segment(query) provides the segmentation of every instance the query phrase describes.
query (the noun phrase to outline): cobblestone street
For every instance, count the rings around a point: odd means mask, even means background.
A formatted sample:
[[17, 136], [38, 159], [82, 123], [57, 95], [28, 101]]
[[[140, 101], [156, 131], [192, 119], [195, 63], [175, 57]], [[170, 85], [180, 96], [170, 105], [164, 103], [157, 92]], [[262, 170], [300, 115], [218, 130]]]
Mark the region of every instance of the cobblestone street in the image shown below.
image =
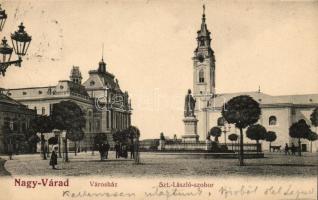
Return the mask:
[[[82, 152], [75, 156], [73, 152], [69, 154], [70, 162], [66, 163], [59, 159], [58, 164], [59, 170], [52, 170], [49, 165], [49, 160], [42, 160], [38, 154], [34, 155], [20, 155], [14, 156], [13, 160], [7, 160], [4, 166], [7, 171], [13, 175], [46, 175], [69, 176], [103, 175], [113, 177], [120, 177], [127, 176], [131, 177], [152, 176], [168, 177], [203, 176], [221, 176], [225, 175], [232, 176], [304, 176], [317, 176], [317, 153], [305, 153], [303, 157], [295, 156], [286, 156], [281, 153], [267, 153], [263, 159], [245, 159], [246, 166], [240, 167], [237, 159], [205, 159], [181, 158], [175, 155], [165, 155], [154, 153], [141, 153], [141, 165], [136, 165], [132, 159], [115, 159], [114, 152], [110, 152], [109, 160], [104, 161], [100, 161], [98, 151], [93, 156], [90, 151], [86, 153]], [[0, 157], [7, 159], [6, 155]]]

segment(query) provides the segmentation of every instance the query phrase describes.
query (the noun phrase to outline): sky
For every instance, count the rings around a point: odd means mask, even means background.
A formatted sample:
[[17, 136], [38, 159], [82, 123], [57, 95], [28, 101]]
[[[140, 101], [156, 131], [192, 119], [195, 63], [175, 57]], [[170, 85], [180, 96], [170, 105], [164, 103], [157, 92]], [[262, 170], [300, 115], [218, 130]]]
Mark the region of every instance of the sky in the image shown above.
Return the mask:
[[191, 59], [196, 45], [196, 33], [200, 27], [203, 3], [206, 4], [206, 22], [212, 36], [212, 45], [216, 59], [216, 93], [257, 91], [259, 86], [262, 92], [272, 95], [305, 94], [318, 93], [318, 28], [316, 20], [318, 16], [318, 1], [216, 1], [182, 0], [130, 1], [60, 0], [56, 1], [50, 0], [7, 0], [2, 2], [2, 8], [6, 10], [8, 18], [1, 36], [9, 36], [23, 20], [26, 30], [32, 37], [32, 42], [20, 68], [12, 66], [8, 69], [5, 77], [0, 77], [0, 87], [11, 88], [56, 85], [59, 80], [69, 79], [69, 74], [73, 65], [80, 67], [84, 82], [88, 77], [88, 71], [96, 68], [102, 56], [102, 46], [104, 46], [104, 59], [107, 64], [107, 70], [117, 76], [121, 89], [128, 91], [132, 100], [133, 110], [132, 121], [141, 131], [141, 138], [158, 138], [161, 131], [167, 136], [182, 135], [184, 127], [182, 120], [183, 116], [184, 97], [188, 88], [192, 89], [193, 63]]

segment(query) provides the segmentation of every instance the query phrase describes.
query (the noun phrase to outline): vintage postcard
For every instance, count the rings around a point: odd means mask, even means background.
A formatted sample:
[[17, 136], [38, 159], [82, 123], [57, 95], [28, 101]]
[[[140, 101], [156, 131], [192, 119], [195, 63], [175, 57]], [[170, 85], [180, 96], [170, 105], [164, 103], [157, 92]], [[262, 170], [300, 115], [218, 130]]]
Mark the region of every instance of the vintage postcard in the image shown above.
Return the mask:
[[100, 200], [105, 199], [168, 200], [193, 199], [216, 200], [317, 200], [318, 148], [318, 1], [312, 0], [281, 1], [277, 0], [204, 0], [118, 0], [2, 0], [0, 12], [0, 200]]

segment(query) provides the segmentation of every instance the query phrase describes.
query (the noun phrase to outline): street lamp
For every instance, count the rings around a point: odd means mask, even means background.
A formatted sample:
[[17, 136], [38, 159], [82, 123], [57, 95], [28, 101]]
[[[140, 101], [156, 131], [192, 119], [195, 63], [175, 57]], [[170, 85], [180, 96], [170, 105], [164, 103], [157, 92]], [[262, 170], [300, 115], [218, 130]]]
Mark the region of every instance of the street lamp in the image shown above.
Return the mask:
[[7, 14], [6, 14], [4, 9], [3, 11], [0, 4], [0, 30], [1, 32], [3, 28], [7, 18]]
[[[32, 39], [30, 35], [24, 30], [25, 28], [23, 24], [22, 22], [18, 27], [20, 28], [12, 34], [11, 35], [11, 40], [13, 47], [13, 48], [8, 45], [7, 40], [4, 36], [0, 45], [0, 75], [6, 76], [5, 75], [6, 70], [10, 65], [14, 64], [16, 66], [21, 67], [22, 57], [22, 56], [26, 55], [28, 49], [31, 41]], [[1, 8], [1, 4], [0, 7], [0, 32], [3, 29], [7, 16], [4, 9], [3, 11]], [[11, 58], [13, 50], [18, 56], [18, 60], [12, 61], [11, 62]]]
[[[224, 124], [222, 133], [223, 131], [225, 139], [225, 144], [226, 146], [226, 141], [227, 137], [226, 136], [227, 132], [230, 132], [231, 126], [229, 124], [225, 123]], [[227, 125], [229, 126], [226, 126]]]

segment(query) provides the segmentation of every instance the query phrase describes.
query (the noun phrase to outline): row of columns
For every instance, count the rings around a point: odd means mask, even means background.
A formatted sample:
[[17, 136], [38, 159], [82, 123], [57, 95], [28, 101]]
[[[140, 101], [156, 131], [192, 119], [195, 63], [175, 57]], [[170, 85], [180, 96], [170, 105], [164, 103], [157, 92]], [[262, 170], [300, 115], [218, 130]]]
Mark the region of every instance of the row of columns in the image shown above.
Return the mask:
[[124, 129], [129, 127], [131, 123], [131, 119], [130, 118], [131, 114], [126, 112], [114, 111], [114, 110], [112, 111], [108, 111], [107, 116], [109, 125], [110, 123], [111, 125], [110, 129]]

